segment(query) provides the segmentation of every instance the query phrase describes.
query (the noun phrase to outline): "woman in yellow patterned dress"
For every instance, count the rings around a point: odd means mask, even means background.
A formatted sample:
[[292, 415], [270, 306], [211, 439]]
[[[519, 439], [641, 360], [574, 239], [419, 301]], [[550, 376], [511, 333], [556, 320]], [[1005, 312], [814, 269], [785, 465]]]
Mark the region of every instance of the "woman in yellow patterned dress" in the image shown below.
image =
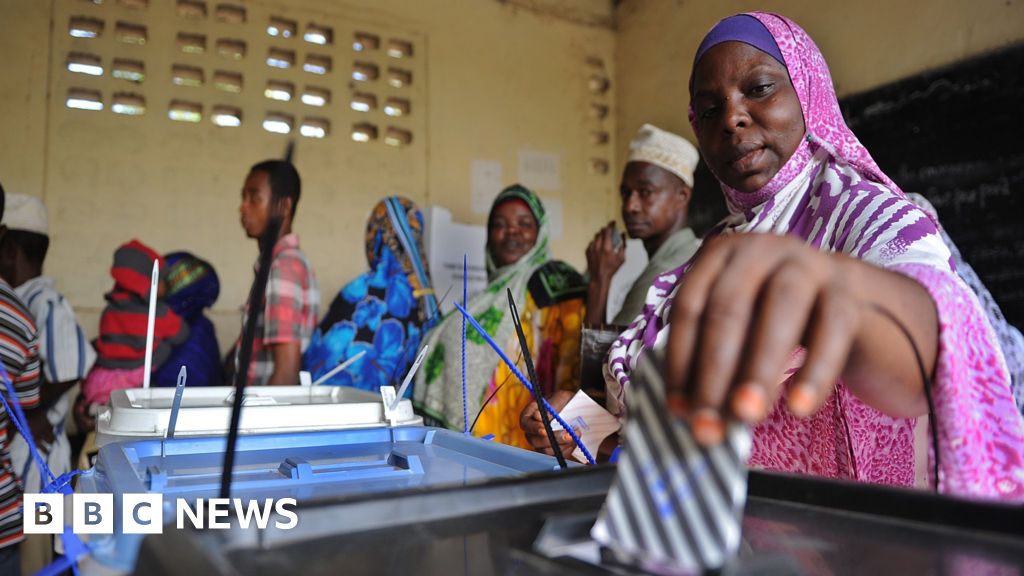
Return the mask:
[[[525, 366], [508, 306], [506, 289], [512, 289], [541, 389], [547, 397], [560, 390], [574, 391], [579, 388], [580, 331], [586, 287], [582, 276], [566, 263], [551, 259], [548, 221], [542, 204], [536, 194], [518, 184], [500, 192], [493, 204], [488, 219], [487, 265], [489, 286], [469, 302], [468, 309], [525, 375]], [[475, 436], [493, 436], [498, 442], [530, 449], [519, 423], [520, 413], [532, 397], [480, 335], [467, 325], [465, 360], [467, 388], [465, 413]], [[465, 422], [462, 393], [462, 317], [456, 312], [449, 315], [427, 338], [431, 351], [423, 368], [418, 373], [414, 391], [414, 404], [430, 423], [462, 431]]]

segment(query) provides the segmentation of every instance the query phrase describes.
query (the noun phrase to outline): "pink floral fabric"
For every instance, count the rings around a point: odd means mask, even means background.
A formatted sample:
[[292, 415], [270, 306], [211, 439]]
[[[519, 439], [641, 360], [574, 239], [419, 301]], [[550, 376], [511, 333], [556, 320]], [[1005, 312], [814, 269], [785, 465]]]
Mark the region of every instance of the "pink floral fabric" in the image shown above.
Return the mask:
[[[933, 386], [940, 462], [940, 488], [952, 494], [990, 496], [1024, 502], [1024, 432], [1009, 389], [1009, 373], [1001, 355], [996, 353], [996, 336], [975, 296], [958, 278], [926, 266], [909, 264], [895, 267], [895, 270], [913, 278], [929, 290], [939, 313], [939, 354]], [[929, 470], [935, 459], [935, 446], [929, 446]]]
[[[928, 482], [936, 452], [941, 463], [939, 491], [958, 495], [1024, 501], [1024, 422], [1013, 404], [1005, 362], [981, 306], [952, 268], [951, 256], [932, 219], [906, 199], [902, 191], [879, 169], [842, 119], [827, 66], [813, 41], [794, 22], [774, 14], [752, 13], [775, 38], [800, 99], [808, 136], [779, 172], [761, 191], [742, 193], [722, 185], [731, 212], [710, 234], [764, 233], [785, 234], [803, 238], [808, 245], [824, 251], [843, 253], [913, 278], [928, 290], [935, 302], [940, 322], [939, 359], [932, 387], [939, 446], [928, 446]], [[798, 419], [780, 401], [766, 420], [755, 428], [750, 466], [891, 485], [913, 486], [915, 469], [914, 420], [890, 417], [863, 403], [839, 381], [824, 408], [810, 418]], [[690, 263], [659, 276], [650, 289], [643, 312], [611, 348], [605, 372], [611, 410], [626, 415], [630, 374], [642, 349], [665, 345], [672, 298]], [[803, 353], [795, 351], [787, 376], [802, 365]]]

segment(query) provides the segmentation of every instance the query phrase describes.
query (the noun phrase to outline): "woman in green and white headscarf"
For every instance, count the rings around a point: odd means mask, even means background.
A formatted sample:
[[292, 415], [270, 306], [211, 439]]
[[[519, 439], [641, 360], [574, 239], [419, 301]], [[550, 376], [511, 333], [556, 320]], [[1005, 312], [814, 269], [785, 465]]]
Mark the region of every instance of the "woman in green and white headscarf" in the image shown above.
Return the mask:
[[[494, 201], [488, 219], [487, 267], [489, 286], [468, 303], [468, 310], [516, 363], [521, 372], [526, 373], [507, 299], [506, 288], [512, 289], [542, 392], [548, 397], [557, 390], [575, 391], [579, 386], [579, 340], [586, 286], [581, 275], [566, 263], [552, 259], [549, 241], [549, 225], [543, 206], [536, 194], [518, 184], [503, 190]], [[472, 328], [467, 326], [466, 358], [467, 402], [466, 411], [475, 436], [493, 435], [499, 442], [531, 449], [518, 423], [520, 414], [532, 397], [487, 343]], [[463, 429], [462, 369], [461, 346], [462, 320], [458, 311], [447, 316], [427, 338], [431, 351], [423, 368], [418, 373], [414, 393], [415, 406], [433, 423], [458, 430]]]

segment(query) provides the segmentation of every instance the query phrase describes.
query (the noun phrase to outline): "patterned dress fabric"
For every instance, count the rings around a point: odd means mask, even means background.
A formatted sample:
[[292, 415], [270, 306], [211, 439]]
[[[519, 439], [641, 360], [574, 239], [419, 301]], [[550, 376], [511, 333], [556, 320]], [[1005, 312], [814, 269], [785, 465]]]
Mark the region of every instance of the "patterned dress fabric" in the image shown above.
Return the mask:
[[[1011, 389], [1018, 409], [1024, 416], [1024, 335], [1014, 326], [1007, 321], [995, 299], [974, 270], [963, 258], [958, 248], [940, 224], [938, 230], [952, 254], [957, 273], [976, 295], [983, 307], [1000, 343], [1011, 378]], [[907, 193], [908, 199], [927, 213], [938, 223], [937, 211], [925, 197], [915, 193]]]
[[365, 243], [369, 271], [360, 275], [340, 290], [314, 334], [303, 360], [304, 369], [310, 371], [315, 381], [352, 356], [364, 351], [364, 356], [350, 367], [326, 380], [325, 384], [349, 386], [376, 392], [382, 385], [393, 385], [401, 380], [416, 356], [424, 333], [438, 321], [438, 305], [432, 288], [423, 245], [423, 216], [418, 207], [408, 199], [392, 196], [375, 205], [367, 224]]

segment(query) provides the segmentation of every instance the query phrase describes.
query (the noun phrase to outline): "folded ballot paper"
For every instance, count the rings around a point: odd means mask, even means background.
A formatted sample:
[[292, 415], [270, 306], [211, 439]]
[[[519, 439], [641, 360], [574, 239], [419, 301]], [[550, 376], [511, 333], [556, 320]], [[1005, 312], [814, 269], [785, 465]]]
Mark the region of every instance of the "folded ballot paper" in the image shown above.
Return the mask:
[[590, 534], [603, 547], [605, 559], [662, 574], [689, 574], [721, 568], [737, 552], [740, 542], [740, 526], [747, 488], [746, 462], [751, 448], [751, 436], [748, 426], [735, 423], [728, 426], [725, 442], [709, 449], [700, 448], [693, 439], [688, 426], [667, 414], [661, 354], [649, 352], [639, 359], [629, 392], [629, 412], [624, 434], [624, 448], [618, 461], [616, 477], [597, 522]]
[[[621, 425], [618, 419], [598, 404], [581, 389], [558, 414], [573, 428], [578, 431], [580, 439], [590, 453], [596, 455], [601, 444], [608, 436], [618, 431]], [[582, 463], [587, 463], [587, 459], [578, 446], [572, 455], [576, 460]], [[557, 430], [562, 430], [562, 426], [557, 422], [552, 422], [552, 429]]]

